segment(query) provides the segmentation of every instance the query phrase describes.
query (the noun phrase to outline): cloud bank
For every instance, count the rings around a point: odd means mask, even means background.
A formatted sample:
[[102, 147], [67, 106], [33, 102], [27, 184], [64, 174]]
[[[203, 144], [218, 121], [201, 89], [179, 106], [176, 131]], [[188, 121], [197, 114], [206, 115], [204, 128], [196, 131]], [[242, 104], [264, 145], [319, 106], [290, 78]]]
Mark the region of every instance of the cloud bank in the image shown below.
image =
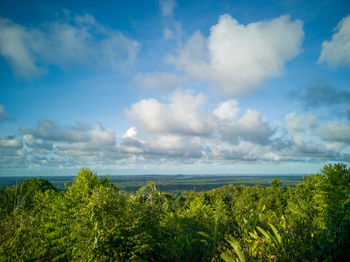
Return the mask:
[[98, 124], [91, 126], [81, 123], [73, 125], [63, 125], [47, 120], [42, 120], [32, 127], [20, 127], [20, 135], [14, 136], [5, 136], [0, 138], [1, 169], [6, 168], [79, 168], [87, 165], [104, 169], [111, 168], [116, 169], [133, 168], [137, 165], [150, 165], [189, 164], [200, 163], [209, 164], [218, 163], [222, 164], [247, 163], [318, 162], [331, 160], [336, 161], [348, 161], [350, 154], [350, 123], [345, 119], [338, 121], [326, 121], [322, 117], [310, 114], [302, 115], [293, 112], [286, 115], [283, 123], [273, 125], [258, 111], [254, 109], [241, 110], [236, 100], [230, 99], [217, 104], [212, 110], [206, 110], [206, 98], [203, 94], [190, 91], [177, 91], [170, 96], [168, 100], [162, 101], [155, 99], [144, 99], [135, 103], [125, 110], [126, 116], [135, 124], [120, 137], [116, 137], [115, 131]]

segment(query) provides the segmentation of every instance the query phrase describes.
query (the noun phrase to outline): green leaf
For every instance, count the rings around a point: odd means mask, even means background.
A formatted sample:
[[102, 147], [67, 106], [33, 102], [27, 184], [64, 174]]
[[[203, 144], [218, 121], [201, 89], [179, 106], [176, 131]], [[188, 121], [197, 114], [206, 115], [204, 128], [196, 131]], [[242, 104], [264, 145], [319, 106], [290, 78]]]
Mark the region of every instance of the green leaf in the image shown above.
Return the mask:
[[201, 231], [196, 233], [200, 234], [199, 235], [209, 240], [211, 240], [211, 237], [206, 233]]
[[236, 262], [237, 260], [230, 255], [226, 253], [221, 253], [221, 258], [227, 262]]
[[227, 242], [229, 242], [232, 247], [233, 247], [239, 258], [239, 261], [242, 262], [246, 262], [245, 257], [241, 249], [241, 247], [239, 241], [238, 241], [233, 238], [232, 238]]
[[273, 225], [269, 223], [269, 225], [274, 233], [276, 237], [276, 239], [277, 239], [279, 244], [283, 243], [282, 242], [281, 236], [280, 235], [277, 230]]
[[258, 226], [257, 225], [257, 229], [265, 236], [265, 238], [271, 241], [271, 237], [269, 235], [265, 230]]

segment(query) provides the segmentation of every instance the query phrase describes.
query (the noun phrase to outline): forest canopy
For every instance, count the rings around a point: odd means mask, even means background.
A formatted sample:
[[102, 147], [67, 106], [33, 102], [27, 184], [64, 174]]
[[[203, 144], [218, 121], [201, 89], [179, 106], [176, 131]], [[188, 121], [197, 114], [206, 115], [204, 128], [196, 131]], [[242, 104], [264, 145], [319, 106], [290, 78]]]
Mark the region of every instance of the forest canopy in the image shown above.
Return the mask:
[[0, 261], [7, 261], [350, 261], [350, 170], [344, 163], [324, 166], [319, 173], [304, 177], [303, 182], [294, 187], [284, 187], [278, 179], [271, 180], [270, 187], [235, 185], [230, 185], [200, 193], [192, 191], [176, 195], [159, 191], [155, 183], [149, 183], [141, 188], [135, 193], [127, 193], [109, 182], [108, 178], [101, 178], [94, 172], [89, 169], [82, 169], [72, 184], [63, 191], [58, 191], [48, 180], [41, 178], [23, 179], [19, 185], [0, 189]]

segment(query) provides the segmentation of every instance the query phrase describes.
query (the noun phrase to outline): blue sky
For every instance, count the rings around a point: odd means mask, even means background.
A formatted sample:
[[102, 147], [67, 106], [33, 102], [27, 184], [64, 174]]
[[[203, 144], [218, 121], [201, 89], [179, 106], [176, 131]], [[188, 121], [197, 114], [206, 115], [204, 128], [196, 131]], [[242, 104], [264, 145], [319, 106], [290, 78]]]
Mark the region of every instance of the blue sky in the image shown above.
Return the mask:
[[58, 175], [75, 174], [81, 167], [88, 167], [102, 174], [217, 174], [255, 174], [308, 173], [317, 172], [325, 163], [342, 162], [349, 164], [350, 154], [350, 7], [349, 1], [177, 1], [173, 0], [125, 1], [57, 1], [25, 1], [5, 0], [0, 2], [0, 175]]

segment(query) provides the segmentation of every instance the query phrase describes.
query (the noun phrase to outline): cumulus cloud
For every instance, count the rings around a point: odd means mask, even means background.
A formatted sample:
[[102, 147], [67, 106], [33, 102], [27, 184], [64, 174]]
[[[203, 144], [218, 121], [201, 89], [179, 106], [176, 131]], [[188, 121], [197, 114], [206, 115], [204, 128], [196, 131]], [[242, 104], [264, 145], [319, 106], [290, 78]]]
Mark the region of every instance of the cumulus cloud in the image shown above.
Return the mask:
[[175, 8], [177, 5], [176, 1], [174, 0], [159, 0], [159, 3], [162, 15], [166, 17], [167, 16], [172, 16]]
[[314, 115], [298, 115], [294, 112], [286, 115], [285, 120], [286, 118], [286, 127], [289, 131], [296, 132], [303, 132], [306, 130], [310, 130], [316, 127], [318, 118]]
[[221, 16], [218, 23], [211, 28], [210, 35], [207, 40], [199, 31], [194, 33], [177, 57], [169, 57], [168, 61], [174, 64], [178, 69], [186, 72], [190, 75], [204, 81], [208, 81], [225, 93], [233, 95], [244, 94], [253, 92], [258, 89], [261, 83], [266, 79], [280, 75], [283, 70], [285, 63], [300, 54], [302, 41], [304, 36], [303, 25], [300, 20], [292, 21], [289, 16], [284, 16], [268, 21], [262, 21], [245, 25], [240, 24], [237, 20], [226, 14]]
[[0, 140], [0, 148], [21, 148], [22, 146], [22, 142], [19, 137], [15, 136], [7, 136], [5, 137], [1, 137]]
[[261, 113], [255, 110], [248, 109], [246, 113], [237, 123], [237, 134], [245, 140], [257, 143], [263, 144], [268, 143], [269, 137], [273, 135], [274, 131], [270, 127], [267, 121], [261, 114]]
[[318, 60], [319, 63], [324, 62], [328, 63], [330, 66], [335, 67], [343, 65], [349, 67], [350, 67], [350, 14], [342, 19], [334, 30], [335, 31], [332, 36], [332, 40], [328, 41], [324, 41], [322, 44], [322, 49], [321, 54]]
[[215, 116], [219, 118], [221, 120], [231, 121], [235, 119], [237, 115], [240, 110], [238, 106], [238, 102], [236, 100], [232, 99], [221, 103], [215, 108], [213, 112]]
[[115, 132], [112, 130], [103, 128], [102, 125], [98, 124], [93, 127], [91, 127], [83, 123], [78, 123], [74, 126], [62, 126], [49, 120], [43, 120], [39, 122], [37, 126], [28, 129], [23, 127], [20, 128], [25, 135], [26, 141], [30, 145], [34, 139], [53, 142], [60, 142], [66, 144], [69, 148], [80, 149], [84, 150], [85, 149], [97, 150], [104, 147], [111, 147], [115, 146], [116, 142]]
[[136, 154], [141, 153], [145, 151], [145, 148], [144, 141], [141, 141], [143, 140], [139, 138], [138, 131], [136, 127], [132, 127], [128, 129], [122, 137], [122, 139], [120, 143], [120, 145], [125, 152], [130, 153], [134, 153]]
[[237, 101], [232, 99], [219, 103], [211, 110], [207, 111], [203, 110], [207, 98], [202, 94], [198, 94], [188, 91], [176, 91], [169, 99], [167, 103], [152, 99], [145, 99], [133, 105], [124, 112], [136, 125], [127, 129], [123, 135], [117, 139], [114, 131], [99, 124], [92, 126], [81, 123], [73, 125], [62, 125], [45, 119], [32, 128], [21, 127], [22, 134], [18, 136], [7, 136], [0, 138], [0, 168], [12, 168], [16, 167], [29, 168], [35, 167], [58, 168], [79, 168], [85, 166], [108, 168], [126, 168], [130, 165], [184, 163], [188, 164], [195, 163], [279, 162], [304, 161], [316, 162], [321, 161], [348, 161], [350, 154], [350, 126], [348, 122], [329, 122], [315, 115], [299, 115], [293, 112], [286, 115], [284, 123], [272, 127], [258, 110], [250, 109], [241, 112]]
[[136, 123], [145, 130], [149, 132], [169, 133], [178, 134], [205, 135], [209, 135], [211, 131], [211, 127], [210, 120], [202, 110], [206, 97], [202, 94], [195, 95], [190, 92], [175, 92], [170, 98], [170, 103], [166, 104], [162, 103], [155, 99], [145, 99], [132, 105], [131, 108], [125, 111], [127, 117]]
[[319, 131], [320, 136], [324, 139], [328, 141], [337, 142], [341, 142], [350, 143], [350, 125], [346, 123], [340, 123], [334, 122], [336, 123], [330, 123], [328, 124]]
[[0, 137], [0, 171], [1, 169], [2, 168], [13, 168], [26, 167], [25, 163], [26, 155], [23, 149], [23, 143], [20, 137], [18, 136], [3, 136], [5, 137]]
[[274, 132], [269, 125], [266, 119], [262, 116], [260, 112], [251, 109], [247, 109], [246, 113], [237, 121], [225, 121], [220, 123], [218, 127], [219, 134], [221, 135], [222, 139], [229, 141], [231, 143], [236, 144], [243, 140], [259, 144], [266, 144], [269, 142], [269, 138], [273, 135]]
[[[213, 118], [217, 127], [211, 134], [206, 136], [190, 133], [178, 133], [167, 130], [160, 132], [151, 132], [134, 126], [130, 128], [117, 141], [114, 132], [99, 125], [91, 127], [86, 126], [81, 132], [85, 134], [84, 139], [68, 139], [61, 135], [54, 134], [48, 135], [51, 131], [49, 124], [21, 130], [25, 133], [21, 136], [9, 136], [0, 138], [1, 168], [32, 168], [36, 167], [55, 168], [79, 168], [83, 166], [89, 166], [105, 168], [126, 168], [130, 165], [184, 163], [216, 163], [259, 162], [322, 161], [330, 160], [337, 161], [346, 161], [350, 155], [347, 150], [350, 140], [348, 136], [350, 126], [339, 123], [330, 123], [317, 128], [312, 124], [311, 135], [296, 124], [306, 120], [313, 120], [307, 116], [300, 116], [293, 113], [286, 117], [286, 122], [287, 133], [276, 134], [274, 129], [270, 128], [266, 121], [259, 112], [250, 109], [240, 118], [232, 114], [223, 113], [221, 119], [213, 113], [216, 109], [224, 107], [225, 103], [219, 104], [213, 111], [205, 113]], [[79, 125], [73, 126], [63, 126], [56, 124], [57, 129], [68, 134], [74, 134]], [[226, 104], [231, 104], [235, 110], [237, 105], [230, 99]], [[225, 130], [229, 138], [223, 138]], [[48, 128], [47, 132], [36, 130]]]
[[20, 128], [23, 133], [32, 135], [33, 137], [49, 141], [62, 142], [85, 142], [89, 140], [89, 136], [87, 132], [88, 126], [82, 123], [79, 123], [75, 126], [61, 126], [53, 121], [47, 120], [43, 120], [38, 123], [38, 125], [30, 129], [26, 129], [24, 126]]
[[57, 66], [64, 69], [67, 69], [73, 66], [83, 66], [87, 65], [120, 70], [124, 70], [126, 66], [132, 64], [136, 59], [139, 43], [125, 36], [121, 32], [106, 27], [97, 22], [93, 16], [89, 15], [68, 17], [64, 20], [45, 24], [35, 27], [27, 27], [17, 24], [8, 19], [0, 18], [0, 53], [8, 62], [17, 75], [24, 77], [30, 77], [47, 72], [49, 66]]
[[146, 74], [138, 74], [134, 77], [132, 81], [133, 85], [146, 89], [153, 89], [164, 90], [175, 89], [179, 87], [184, 83], [184, 79], [181, 77], [175, 74], [169, 73], [148, 73]]
[[268, 142], [269, 138], [274, 132], [270, 127], [266, 120], [258, 111], [249, 109], [246, 112], [241, 118], [236, 121], [236, 116], [239, 110], [237, 101], [232, 99], [221, 103], [211, 112], [204, 112], [202, 108], [206, 99], [202, 94], [197, 95], [187, 92], [183, 93], [177, 92], [171, 96], [169, 105], [162, 103], [155, 99], [146, 99], [132, 105], [131, 108], [125, 111], [128, 118], [133, 121], [144, 130], [147, 132], [156, 132], [160, 134], [171, 134], [193, 136], [212, 136], [219, 135], [225, 140], [235, 144], [243, 140], [263, 144]]
[[71, 126], [64, 126], [53, 122], [49, 120], [43, 120], [35, 126], [31, 128], [20, 127], [22, 134], [20, 141], [25, 145], [16, 152], [21, 152], [22, 159], [18, 158], [21, 164], [27, 167], [49, 167], [60, 168], [80, 168], [87, 165], [93, 165], [97, 166], [110, 165], [121, 158], [116, 139], [115, 132], [98, 124], [91, 126], [81, 123]]

